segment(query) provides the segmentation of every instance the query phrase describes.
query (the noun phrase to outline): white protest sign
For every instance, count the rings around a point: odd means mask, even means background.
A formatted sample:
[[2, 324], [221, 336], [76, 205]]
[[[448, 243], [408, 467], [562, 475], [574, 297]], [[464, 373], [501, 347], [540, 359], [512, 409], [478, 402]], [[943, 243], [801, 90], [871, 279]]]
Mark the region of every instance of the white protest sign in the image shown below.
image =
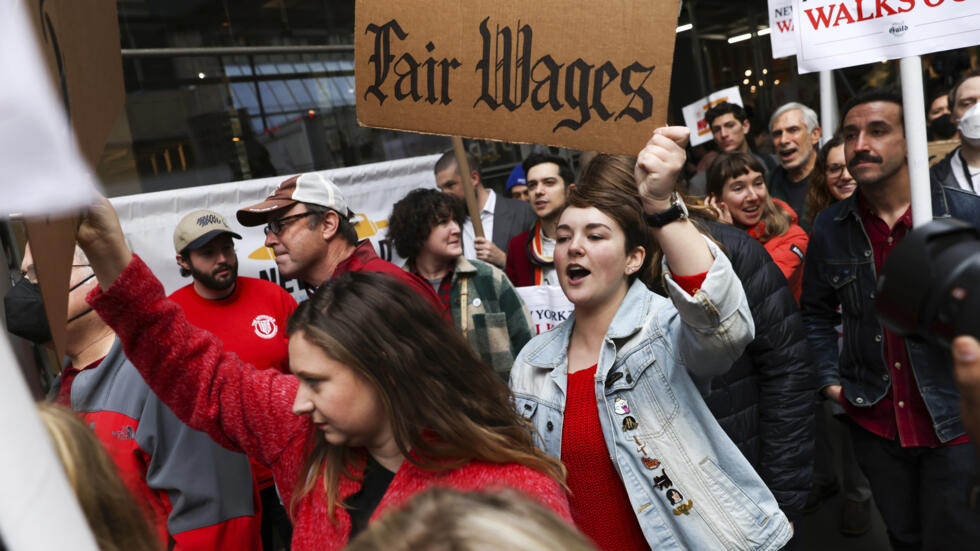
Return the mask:
[[574, 305], [566, 297], [559, 286], [536, 286], [518, 287], [516, 289], [530, 312], [535, 335], [540, 334], [552, 329], [561, 323], [567, 320], [574, 309]]
[[715, 92], [684, 107], [682, 111], [685, 123], [690, 130], [690, 142], [693, 147], [713, 139], [710, 127], [705, 119], [705, 114], [707, 110], [722, 102], [728, 102], [743, 106], [738, 86]]
[[[260, 227], [241, 227], [234, 215], [239, 208], [260, 202], [281, 182], [287, 179], [289, 175], [119, 197], [111, 199], [130, 245], [160, 280], [168, 293], [190, 283], [190, 279], [180, 277], [173, 246], [173, 231], [180, 219], [189, 212], [199, 209], [210, 209], [224, 216], [231, 228], [244, 239], [235, 241], [239, 264], [239, 275], [269, 280], [279, 284], [299, 301], [306, 298], [305, 290], [294, 280], [282, 280], [270, 249], [264, 246], [264, 233]], [[353, 211], [359, 238], [370, 238], [379, 257], [401, 264], [387, 240], [387, 219], [394, 203], [416, 188], [435, 186], [433, 168], [438, 155], [428, 156], [321, 171], [340, 187]]]
[[800, 73], [828, 70], [901, 58], [976, 45], [980, 39], [980, 2], [961, 0], [792, 0], [798, 33], [797, 58]]
[[0, 88], [0, 163], [5, 173], [0, 185], [0, 218], [16, 212], [26, 216], [63, 214], [92, 203], [97, 195], [96, 187], [89, 169], [79, 154], [62, 104], [52, 86], [30, 22], [22, 8], [22, 2], [0, 1], [0, 76], [5, 82]]
[[796, 54], [796, 41], [793, 11], [793, 0], [768, 0], [769, 21], [772, 55], [774, 59], [792, 56]]

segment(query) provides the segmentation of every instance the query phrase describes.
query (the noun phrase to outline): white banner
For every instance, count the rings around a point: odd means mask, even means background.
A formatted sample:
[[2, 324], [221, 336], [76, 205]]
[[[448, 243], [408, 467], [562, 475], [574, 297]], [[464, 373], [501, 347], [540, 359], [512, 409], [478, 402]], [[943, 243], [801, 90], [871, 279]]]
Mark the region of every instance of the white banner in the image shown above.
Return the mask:
[[[298, 300], [305, 300], [307, 294], [295, 280], [282, 280], [270, 249], [265, 247], [262, 227], [241, 227], [234, 215], [239, 208], [260, 202], [272, 192], [276, 185], [291, 176], [283, 176], [120, 197], [111, 200], [119, 215], [123, 229], [132, 248], [148, 265], [164, 285], [168, 294], [189, 283], [192, 279], [180, 277], [173, 242], [173, 231], [179, 220], [187, 213], [197, 209], [210, 209], [224, 216], [234, 231], [243, 237], [235, 241], [239, 264], [239, 275], [265, 279], [278, 283]], [[321, 171], [341, 188], [351, 208], [356, 214], [359, 238], [370, 238], [378, 255], [401, 266], [402, 259], [398, 258], [386, 239], [388, 217], [394, 204], [414, 188], [435, 188], [433, 168], [438, 155]]]
[[980, 2], [961, 0], [792, 0], [798, 34], [797, 58], [800, 73], [835, 69], [971, 46], [980, 43]]
[[556, 286], [542, 286], [517, 287], [516, 289], [530, 312], [535, 334], [540, 334], [553, 328], [568, 319], [575, 306], [567, 299], [560, 287]]
[[704, 117], [707, 110], [716, 105], [723, 102], [733, 103], [742, 106], [743, 104], [738, 86], [715, 92], [684, 107], [682, 111], [685, 123], [690, 130], [690, 142], [693, 147], [712, 140], [713, 136], [707, 122]]
[[797, 42], [793, 14], [793, 0], [768, 0], [770, 36], [773, 58], [777, 59], [795, 55]]

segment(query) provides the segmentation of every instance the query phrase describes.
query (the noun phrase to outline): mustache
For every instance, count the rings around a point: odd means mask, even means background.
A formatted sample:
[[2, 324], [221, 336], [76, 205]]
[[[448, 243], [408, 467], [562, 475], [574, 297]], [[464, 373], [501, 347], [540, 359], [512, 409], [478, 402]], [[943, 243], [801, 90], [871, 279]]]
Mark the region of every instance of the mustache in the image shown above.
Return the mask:
[[871, 162], [880, 164], [882, 162], [882, 158], [865, 152], [855, 153], [855, 157], [851, 159], [851, 161], [847, 163], [848, 168], [853, 168], [857, 164], [861, 162]]

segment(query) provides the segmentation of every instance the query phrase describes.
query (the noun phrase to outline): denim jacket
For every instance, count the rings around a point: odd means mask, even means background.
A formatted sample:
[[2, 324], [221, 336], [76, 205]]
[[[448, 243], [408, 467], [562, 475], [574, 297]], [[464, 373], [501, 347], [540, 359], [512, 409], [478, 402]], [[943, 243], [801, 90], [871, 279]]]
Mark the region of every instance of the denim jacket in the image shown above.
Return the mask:
[[[599, 357], [595, 380], [595, 394], [605, 443], [648, 544], [657, 551], [691, 549], [728, 549], [777, 550], [791, 537], [792, 530], [770, 491], [711, 415], [698, 389], [705, 389], [712, 376], [726, 371], [753, 338], [754, 326], [744, 292], [727, 258], [714, 244], [708, 244], [715, 259], [700, 290], [691, 297], [667, 275], [665, 279], [671, 301], [648, 290], [639, 280], [633, 283], [607, 331]], [[560, 459], [567, 379], [567, 350], [575, 321], [574, 314], [565, 323], [532, 339], [520, 354], [510, 375], [517, 409], [536, 428], [539, 446], [548, 454]]]
[[[801, 306], [808, 332], [808, 340], [816, 369], [818, 388], [841, 384], [845, 398], [855, 407], [872, 407], [890, 391], [891, 379], [883, 358], [883, 330], [875, 314], [874, 299], [877, 277], [871, 243], [862, 223], [856, 193], [821, 212], [816, 219], [806, 258]], [[944, 443], [965, 433], [959, 414], [959, 396], [954, 384], [950, 351], [911, 336], [905, 340], [912, 370], [939, 439]], [[933, 218], [953, 217], [980, 227], [980, 198], [962, 190], [945, 187], [934, 181], [932, 185]], [[837, 325], [843, 321], [843, 346], [839, 351]], [[842, 314], [836, 313], [839, 304]]]

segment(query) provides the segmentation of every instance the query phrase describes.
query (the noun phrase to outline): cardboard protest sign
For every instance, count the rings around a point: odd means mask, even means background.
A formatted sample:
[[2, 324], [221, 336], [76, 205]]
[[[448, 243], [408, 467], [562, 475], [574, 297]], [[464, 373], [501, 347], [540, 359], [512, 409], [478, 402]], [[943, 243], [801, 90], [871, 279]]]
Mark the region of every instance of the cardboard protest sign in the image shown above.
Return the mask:
[[797, 59], [800, 73], [828, 70], [901, 58], [976, 45], [980, 34], [980, 2], [961, 0], [792, 0], [798, 32]]
[[768, 0], [769, 21], [771, 46], [773, 59], [777, 59], [796, 55], [796, 41], [793, 11], [793, 0]]
[[603, 3], [590, 0], [407, 0], [400, 2], [357, 1], [355, 15], [355, 73], [358, 121], [363, 125], [401, 130], [543, 144], [614, 153], [636, 154], [646, 143], [654, 129], [665, 124], [679, 0], [609, 0]]
[[542, 285], [538, 286], [517, 287], [516, 289], [530, 313], [534, 331], [536, 335], [550, 330], [567, 320], [574, 310], [574, 306], [567, 298], [560, 287]]
[[70, 118], [71, 124], [83, 156], [90, 166], [96, 166], [102, 154], [107, 137], [125, 103], [118, 15], [115, 1], [80, 2], [76, 0], [31, 0], [26, 2], [46, 64], [60, 94], [60, 100]]
[[686, 106], [682, 110], [685, 124], [691, 131], [690, 144], [694, 146], [713, 140], [711, 130], [705, 118], [705, 113], [712, 107], [723, 102], [733, 103], [741, 106], [743, 104], [738, 86], [715, 92]]

